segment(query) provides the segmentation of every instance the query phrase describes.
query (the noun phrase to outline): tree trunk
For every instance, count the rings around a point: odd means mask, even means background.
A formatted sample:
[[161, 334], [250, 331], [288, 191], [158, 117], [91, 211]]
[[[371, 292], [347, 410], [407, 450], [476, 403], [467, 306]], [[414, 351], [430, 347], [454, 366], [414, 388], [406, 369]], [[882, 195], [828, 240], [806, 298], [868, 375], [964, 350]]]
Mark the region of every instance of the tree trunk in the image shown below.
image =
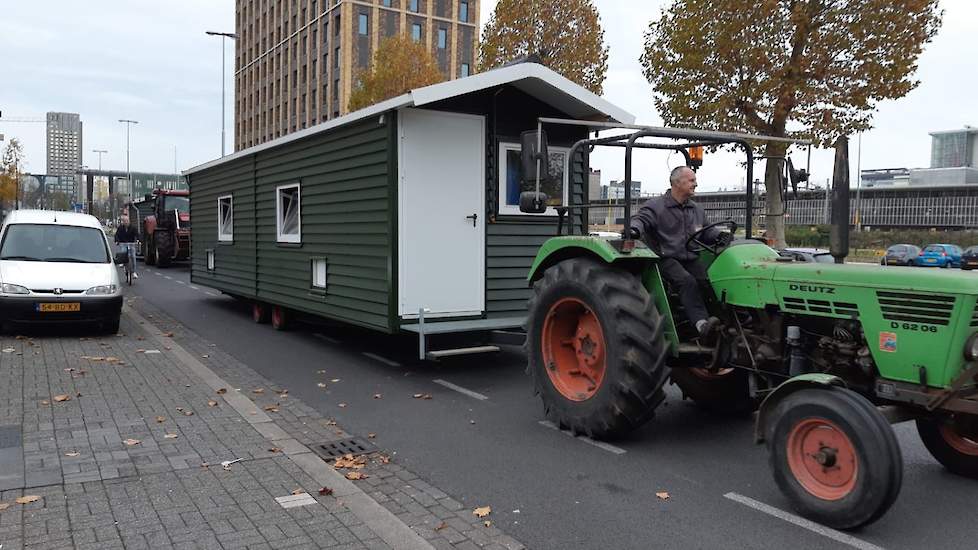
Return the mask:
[[[766, 162], [764, 183], [766, 191], [766, 219], [765, 226], [768, 240], [777, 248], [786, 248], [785, 233], [785, 219], [786, 201], [782, 194], [781, 182], [783, 178], [784, 168], [784, 161], [776, 158], [772, 159], [768, 158]], [[770, 142], [765, 149], [765, 156], [774, 157], [784, 157], [786, 153], [788, 144], [783, 142]]]

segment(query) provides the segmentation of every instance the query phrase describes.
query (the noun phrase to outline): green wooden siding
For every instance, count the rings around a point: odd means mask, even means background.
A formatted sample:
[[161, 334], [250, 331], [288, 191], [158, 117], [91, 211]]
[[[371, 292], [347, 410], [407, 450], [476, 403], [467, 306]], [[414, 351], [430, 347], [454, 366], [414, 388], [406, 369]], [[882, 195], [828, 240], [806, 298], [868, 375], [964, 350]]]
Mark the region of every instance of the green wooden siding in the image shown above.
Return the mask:
[[[390, 332], [391, 327], [392, 281], [395, 237], [392, 213], [396, 199], [395, 114], [387, 113], [382, 119], [374, 117], [272, 148], [192, 176], [194, 233], [194, 280], [227, 292], [358, 325]], [[301, 244], [278, 243], [276, 223], [277, 186], [300, 183]], [[247, 199], [239, 207], [238, 190], [235, 194], [235, 244], [217, 245], [217, 196], [223, 194], [211, 188], [236, 186]], [[327, 290], [312, 288], [311, 261], [321, 258], [327, 259]], [[204, 248], [216, 248], [219, 253], [215, 272], [207, 273]], [[238, 220], [253, 221], [249, 240], [238, 242]], [[222, 257], [235, 257], [233, 264], [222, 263]]]

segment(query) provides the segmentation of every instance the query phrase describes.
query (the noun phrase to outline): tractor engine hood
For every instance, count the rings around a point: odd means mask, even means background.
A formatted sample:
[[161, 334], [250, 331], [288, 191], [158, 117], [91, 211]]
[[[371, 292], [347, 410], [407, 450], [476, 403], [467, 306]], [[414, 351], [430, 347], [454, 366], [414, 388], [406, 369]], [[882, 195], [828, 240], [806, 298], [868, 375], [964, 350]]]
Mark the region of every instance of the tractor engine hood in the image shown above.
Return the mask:
[[855, 287], [862, 287], [874, 290], [896, 290], [910, 292], [919, 292], [963, 295], [978, 295], [978, 277], [971, 273], [958, 270], [945, 270], [905, 267], [885, 267], [876, 265], [801, 263], [797, 264], [776, 264], [772, 280], [801, 285], [821, 285]]

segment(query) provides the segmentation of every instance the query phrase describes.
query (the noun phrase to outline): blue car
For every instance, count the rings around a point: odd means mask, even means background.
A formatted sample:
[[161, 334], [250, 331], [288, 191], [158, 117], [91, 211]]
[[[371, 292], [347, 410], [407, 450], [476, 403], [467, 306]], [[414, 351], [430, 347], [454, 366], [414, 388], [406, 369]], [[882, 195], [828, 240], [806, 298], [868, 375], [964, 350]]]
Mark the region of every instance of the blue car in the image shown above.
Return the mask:
[[948, 268], [947, 267], [961, 267], [962, 249], [956, 245], [950, 244], [932, 244], [925, 247], [918, 257], [915, 263], [919, 266]]

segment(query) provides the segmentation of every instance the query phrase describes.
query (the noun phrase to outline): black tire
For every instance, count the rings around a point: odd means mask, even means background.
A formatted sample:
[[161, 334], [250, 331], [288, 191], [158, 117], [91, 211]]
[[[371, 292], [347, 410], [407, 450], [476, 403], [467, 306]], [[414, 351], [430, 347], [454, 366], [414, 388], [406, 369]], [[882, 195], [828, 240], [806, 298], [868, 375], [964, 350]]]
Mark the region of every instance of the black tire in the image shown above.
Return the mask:
[[102, 329], [105, 334], [117, 334], [119, 330], [120, 326], [120, 316], [116, 316], [112, 318], [107, 318], [102, 321], [101, 326]]
[[[961, 436], [959, 428], [955, 426], [955, 417], [949, 416], [943, 417], [933, 417], [919, 418], [916, 422], [918, 433], [925, 446], [934, 458], [949, 471], [958, 475], [978, 480], [978, 438]], [[972, 424], [978, 423], [974, 417], [964, 418]], [[945, 436], [951, 436], [952, 442]], [[943, 431], [949, 429], [949, 434]]]
[[[784, 398], [773, 411], [773, 425], [768, 442], [770, 466], [777, 484], [799, 513], [815, 521], [837, 529], [852, 529], [874, 522], [886, 513], [898, 496], [902, 484], [903, 464], [901, 451], [889, 423], [869, 401], [855, 392], [842, 388], [841, 387], [802, 389]], [[855, 473], [837, 495], [822, 497], [805, 487], [789, 464], [789, 436], [808, 423], [825, 421], [837, 427], [851, 445]], [[815, 454], [803, 455], [806, 459], [814, 458]], [[824, 435], [817, 435], [815, 441], [819, 441]], [[823, 473], [832, 470], [823, 466]], [[804, 471], [804, 464], [798, 468]]]
[[252, 321], [258, 324], [266, 324], [270, 321], [271, 311], [270, 307], [266, 304], [259, 302], [252, 302]]
[[173, 256], [173, 244], [171, 236], [168, 232], [157, 232], [154, 234], [155, 250], [155, 257], [157, 266], [162, 268], [169, 267], [172, 262]]
[[289, 314], [285, 308], [276, 305], [271, 307], [271, 313], [270, 320], [273, 329], [280, 331], [288, 330], [290, 321]]
[[[657, 406], [665, 397], [662, 388], [668, 377], [669, 371], [665, 361], [668, 352], [663, 331], [663, 323], [652, 298], [634, 274], [588, 258], [576, 258], [563, 261], [549, 268], [535, 284], [528, 304], [527, 337], [524, 347], [528, 360], [527, 370], [533, 380], [534, 390], [541, 397], [547, 418], [559, 426], [593, 438], [611, 438], [620, 437], [651, 419]], [[560, 392], [554, 385], [544, 361], [542, 337], [545, 319], [554, 305], [568, 297], [579, 301], [592, 311], [604, 335], [605, 363], [603, 378], [590, 396], [582, 400], [572, 400]]]
[[155, 236], [150, 236], [143, 246], [145, 246], [144, 259], [144, 264], [151, 266], [155, 266], [157, 262], [156, 261]]
[[680, 388], [684, 396], [694, 401], [697, 406], [712, 413], [731, 415], [745, 414], [754, 410], [757, 404], [755, 400], [750, 397], [747, 373], [744, 369], [721, 369], [716, 375], [704, 370], [678, 366], [671, 369], [670, 379]]

